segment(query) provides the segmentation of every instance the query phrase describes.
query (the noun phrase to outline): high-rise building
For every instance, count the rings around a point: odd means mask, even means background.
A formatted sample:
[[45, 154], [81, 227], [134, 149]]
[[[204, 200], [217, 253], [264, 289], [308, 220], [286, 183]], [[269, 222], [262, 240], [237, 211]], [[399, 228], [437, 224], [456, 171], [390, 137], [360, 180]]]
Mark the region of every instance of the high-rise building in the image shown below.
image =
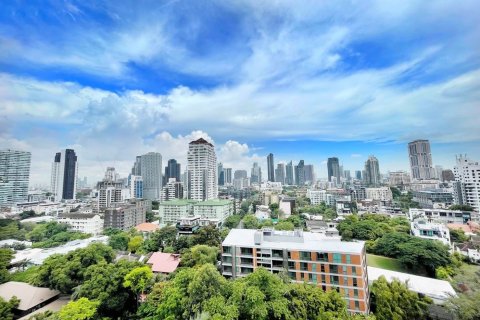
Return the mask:
[[141, 166], [140, 165], [141, 174], [143, 181], [143, 195], [145, 199], [152, 200], [158, 200], [161, 198], [162, 182], [162, 154], [155, 152], [149, 152], [149, 153], [142, 155], [140, 160]]
[[314, 169], [313, 165], [305, 165], [304, 167], [305, 183], [310, 184], [314, 184], [315, 182], [315, 176]]
[[285, 164], [283, 163], [278, 163], [275, 172], [275, 176], [276, 182], [280, 182], [283, 184], [287, 183], [286, 182], [285, 175]]
[[183, 183], [178, 181], [177, 182], [175, 178], [170, 178], [166, 185], [163, 187], [162, 192], [162, 202], [165, 201], [176, 199], [183, 199], [184, 195], [184, 192]]
[[305, 184], [305, 169], [304, 160], [300, 160], [297, 166], [295, 166], [295, 179], [296, 185], [300, 186], [304, 186]]
[[431, 153], [430, 144], [428, 140], [416, 140], [409, 143], [408, 146], [409, 156], [411, 171], [411, 176], [413, 180], [424, 180], [435, 179], [436, 177], [435, 171], [432, 166], [432, 158]]
[[76, 184], [78, 169], [77, 157], [73, 149], [66, 149], [56, 153], [52, 166], [51, 181], [51, 191], [54, 197], [55, 201], [68, 200], [74, 200], [76, 197]]
[[223, 164], [220, 162], [219, 164], [218, 162], [217, 169], [218, 185], [221, 186], [223, 186], [225, 183], [225, 177], [223, 168]]
[[274, 157], [272, 153], [270, 153], [267, 157], [267, 165], [268, 181], [275, 182], [274, 162]]
[[21, 202], [26, 202], [28, 199], [28, 190], [30, 173], [31, 157], [31, 152], [18, 151], [9, 149], [4, 150], [0, 150], [0, 205], [10, 205]]
[[224, 184], [227, 185], [231, 185], [233, 181], [232, 176], [232, 168], [225, 168], [223, 169], [224, 175]]
[[236, 170], [234, 173], [234, 179], [244, 179], [248, 178], [248, 174], [246, 170]]
[[336, 157], [331, 157], [333, 158], [328, 158], [327, 162], [328, 180], [330, 182], [334, 181], [332, 182], [340, 183], [340, 172], [339, 159]]
[[456, 204], [469, 205], [474, 208], [475, 211], [480, 212], [480, 163], [469, 159], [465, 156], [461, 155], [456, 158], [456, 164], [454, 168], [455, 181], [454, 188], [454, 200]]
[[141, 176], [141, 156], [137, 156], [134, 164], [132, 168], [132, 172], [131, 173], [132, 175]]
[[360, 170], [356, 170], [355, 173], [355, 178], [358, 180], [362, 180], [362, 171]]
[[350, 170], [344, 170], [343, 173], [343, 177], [348, 181], [352, 180], [351, 179], [351, 174]]
[[251, 170], [251, 177], [250, 181], [253, 185], [253, 183], [258, 183], [259, 185], [262, 181], [262, 177], [261, 166], [260, 168], [257, 162], [254, 162], [253, 166]]
[[114, 167], [107, 167], [104, 178], [105, 181], [116, 181], [117, 179], [117, 175]]
[[407, 172], [403, 171], [395, 171], [393, 172], [389, 172], [389, 185], [392, 186], [402, 186], [410, 184], [410, 176]]
[[202, 138], [197, 140], [189, 143], [188, 160], [187, 170], [188, 172], [188, 198], [192, 200], [204, 201], [218, 198], [217, 160], [213, 145]]
[[130, 174], [128, 177], [128, 186], [130, 190], [130, 196], [131, 198], [142, 199], [143, 197], [143, 179], [141, 176], [137, 176]]
[[365, 163], [365, 174], [364, 178], [365, 182], [368, 186], [375, 186], [373, 187], [380, 185], [380, 178], [379, 163], [377, 158], [372, 155], [371, 155]]
[[[104, 180], [97, 183], [97, 190], [98, 194], [97, 201], [97, 207], [99, 211], [101, 211], [111, 206], [115, 203], [120, 203], [129, 198], [130, 196], [130, 190], [124, 188], [123, 183], [110, 180]], [[128, 193], [126, 192], [128, 190]]]
[[442, 173], [441, 181], [454, 181], [455, 179], [455, 177], [453, 171], [449, 169], [445, 170], [443, 170]]
[[295, 184], [294, 175], [294, 167], [292, 163], [292, 161], [290, 161], [286, 166], [286, 172], [285, 181], [287, 185], [293, 185]]
[[168, 160], [166, 168], [165, 166], [164, 185], [169, 181], [169, 179], [173, 178], [178, 182], [180, 182], [181, 169], [181, 165], [175, 159], [172, 159]]

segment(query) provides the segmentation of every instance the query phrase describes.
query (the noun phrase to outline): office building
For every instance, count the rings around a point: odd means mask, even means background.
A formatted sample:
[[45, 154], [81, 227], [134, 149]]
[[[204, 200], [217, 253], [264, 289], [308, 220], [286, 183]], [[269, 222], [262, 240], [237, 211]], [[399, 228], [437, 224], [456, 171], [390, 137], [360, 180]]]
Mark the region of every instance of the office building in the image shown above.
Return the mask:
[[379, 163], [377, 158], [372, 155], [371, 155], [365, 163], [365, 171], [364, 180], [366, 185], [371, 186], [375, 186], [373, 187], [380, 185], [380, 176]]
[[344, 177], [346, 181], [350, 181], [351, 179], [351, 174], [350, 170], [344, 170], [343, 173], [343, 177]]
[[[223, 169], [224, 175], [224, 184], [227, 185], [231, 185], [233, 183], [232, 174], [232, 168], [225, 168]], [[245, 173], [246, 175], [246, 170]]]
[[251, 176], [250, 181], [252, 184], [257, 183], [255, 184], [260, 184], [262, 181], [262, 177], [261, 166], [260, 168], [257, 162], [254, 162], [253, 166], [251, 170]]
[[130, 191], [130, 198], [142, 199], [143, 197], [143, 178], [140, 176], [138, 176], [130, 174], [128, 177], [128, 187]]
[[330, 182], [340, 183], [340, 172], [339, 159], [336, 157], [331, 157], [333, 158], [328, 158], [327, 162], [328, 180]]
[[146, 212], [151, 209], [151, 200], [136, 200], [128, 203], [124, 203], [112, 204], [113, 205], [105, 210], [104, 219], [104, 229], [109, 228], [114, 228], [122, 230], [127, 231], [136, 226], [142, 223], [146, 222]]
[[174, 159], [169, 159], [165, 168], [165, 172], [163, 180], [164, 180], [164, 185], [173, 177], [176, 181], [180, 182], [181, 170], [181, 165]]
[[217, 169], [218, 185], [221, 186], [223, 186], [225, 183], [225, 179], [223, 167], [223, 164], [220, 162], [219, 164], [218, 162]]
[[250, 185], [250, 179], [248, 178], [239, 178], [233, 180], [233, 185], [234, 189], [239, 190], [241, 190], [249, 187]]
[[67, 224], [69, 229], [70, 230], [92, 235], [96, 236], [102, 234], [103, 230], [104, 221], [98, 214], [74, 213], [66, 213], [58, 216], [57, 221], [58, 223]]
[[131, 174], [137, 176], [141, 176], [141, 156], [136, 156], [136, 159], [134, 164], [132, 168]]
[[313, 165], [305, 165], [304, 168], [305, 183], [310, 185], [315, 183], [315, 176], [314, 169]]
[[161, 198], [162, 180], [162, 154], [155, 152], [150, 152], [141, 156], [140, 161], [141, 174], [143, 181], [143, 195], [145, 199], [154, 200], [158, 200]]
[[435, 171], [432, 166], [432, 158], [431, 153], [430, 144], [428, 140], [416, 140], [409, 143], [408, 146], [409, 156], [411, 171], [411, 176], [413, 180], [424, 180], [435, 179], [436, 177]]
[[66, 149], [56, 153], [52, 166], [51, 181], [51, 190], [55, 201], [70, 200], [74, 200], [76, 197], [76, 184], [78, 169], [77, 157], [73, 149]]
[[294, 167], [292, 163], [292, 161], [290, 161], [286, 166], [286, 170], [285, 181], [286, 185], [293, 185], [295, 184], [294, 175]]
[[480, 166], [479, 162], [470, 160], [465, 156], [461, 155], [456, 158], [456, 164], [454, 168], [455, 181], [454, 186], [454, 196], [456, 204], [470, 205], [475, 211], [480, 212]]
[[170, 178], [166, 185], [162, 188], [162, 196], [161, 200], [166, 201], [176, 199], [183, 199], [184, 195], [184, 192], [183, 183], [178, 181], [177, 182], [175, 178]]
[[248, 178], [248, 174], [246, 170], [236, 170], [234, 173], [234, 179], [243, 179]]
[[362, 180], [362, 171], [358, 170], [356, 170], [355, 173], [355, 178], [360, 181]]
[[18, 151], [9, 149], [0, 150], [0, 206], [8, 206], [27, 201], [28, 199], [28, 193], [31, 159], [31, 152]]
[[277, 164], [277, 167], [275, 171], [275, 176], [276, 182], [280, 182], [283, 186], [286, 182], [285, 177], [285, 164], [281, 163]]
[[304, 160], [300, 160], [297, 166], [295, 166], [295, 181], [297, 186], [304, 186], [305, 184], [305, 169]]
[[189, 143], [188, 160], [187, 170], [188, 172], [188, 198], [192, 200], [202, 201], [214, 199], [218, 198], [217, 160], [213, 145], [202, 138]]
[[253, 272], [257, 267], [262, 267], [273, 273], [279, 273], [286, 269], [291, 280], [298, 283], [306, 282], [321, 287], [324, 291], [337, 290], [347, 303], [347, 308], [350, 312], [369, 313], [369, 294], [365, 247], [364, 242], [349, 242], [341, 241], [338, 236], [332, 236], [320, 233], [303, 232], [302, 230], [288, 231], [277, 231], [270, 229], [255, 230], [243, 229], [232, 229], [222, 244], [222, 274], [227, 277], [237, 278], [245, 276]]
[[272, 153], [270, 153], [267, 157], [267, 167], [268, 181], [273, 182], [275, 182], [274, 163], [274, 157]]

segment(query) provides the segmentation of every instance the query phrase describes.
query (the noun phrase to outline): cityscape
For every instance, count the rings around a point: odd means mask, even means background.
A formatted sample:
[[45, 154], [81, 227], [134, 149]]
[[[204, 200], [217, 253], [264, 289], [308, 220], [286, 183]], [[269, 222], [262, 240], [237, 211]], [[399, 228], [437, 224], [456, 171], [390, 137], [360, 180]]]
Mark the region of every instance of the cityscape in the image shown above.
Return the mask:
[[478, 122], [479, 52], [472, 44], [479, 34], [475, 2], [399, 3], [235, 1], [222, 3], [216, 1], [100, 2], [71, 1], [22, 4], [7, 0], [0, 14], [0, 157], [0, 319], [61, 320], [152, 319], [217, 320], [221, 319], [424, 320], [480, 320], [480, 139]]

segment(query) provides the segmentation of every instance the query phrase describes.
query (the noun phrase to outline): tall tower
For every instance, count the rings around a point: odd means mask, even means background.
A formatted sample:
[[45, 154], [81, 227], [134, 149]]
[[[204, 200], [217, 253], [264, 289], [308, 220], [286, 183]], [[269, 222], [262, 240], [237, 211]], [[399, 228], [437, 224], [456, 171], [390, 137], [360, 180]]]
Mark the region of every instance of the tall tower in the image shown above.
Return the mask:
[[465, 156], [461, 155], [456, 158], [456, 164], [454, 168], [455, 183], [454, 184], [454, 199], [456, 204], [470, 205], [476, 212], [480, 211], [480, 184], [478, 180], [480, 176], [480, 163], [469, 159]]
[[214, 199], [218, 197], [217, 159], [213, 145], [202, 138], [189, 143], [188, 160], [188, 164], [187, 168], [188, 174], [188, 198], [194, 200], [202, 201]]
[[306, 181], [305, 180], [305, 169], [304, 160], [300, 160], [297, 166], [295, 166], [295, 179], [296, 185], [300, 186], [304, 186]]
[[274, 163], [274, 156], [271, 152], [267, 157], [267, 165], [268, 181], [273, 182], [275, 182], [275, 175], [274, 170], [275, 172]]
[[286, 179], [285, 183], [288, 185], [293, 185], [295, 184], [294, 175], [294, 167], [292, 161], [290, 161], [286, 166]]
[[422, 180], [435, 179], [436, 175], [432, 165], [432, 158], [431, 153], [430, 144], [428, 140], [416, 140], [409, 143], [408, 146], [409, 157], [411, 170], [411, 175], [413, 180]]
[[339, 159], [336, 157], [331, 157], [333, 158], [328, 158], [327, 165], [328, 177], [328, 181], [332, 183], [332, 177], [335, 183], [340, 183], [340, 172]]
[[287, 183], [286, 182], [285, 175], [285, 164], [283, 163], [279, 163], [277, 164], [277, 168], [275, 171], [275, 176], [276, 182], [280, 182], [283, 184]]
[[218, 183], [219, 187], [221, 185], [222, 187], [225, 183], [225, 176], [223, 166], [223, 165], [220, 161], [217, 166], [217, 173]]
[[26, 202], [28, 199], [28, 189], [30, 173], [31, 157], [30, 152], [19, 151], [7, 149], [5, 150], [0, 150], [0, 205], [11, 205], [20, 202]]
[[365, 163], [365, 177], [364, 177], [366, 185], [377, 187], [380, 183], [380, 178], [379, 163], [377, 158], [372, 155], [371, 155]]
[[251, 183], [256, 183], [260, 184], [262, 182], [262, 178], [261, 167], [260, 168], [257, 162], [254, 162], [253, 166], [251, 170]]
[[56, 153], [52, 166], [51, 183], [51, 191], [54, 196], [55, 201], [68, 200], [75, 200], [76, 196], [76, 185], [78, 170], [78, 166], [77, 157], [73, 149], [66, 149]]
[[162, 154], [155, 152], [149, 152], [149, 153], [142, 155], [140, 160], [141, 166], [141, 175], [143, 182], [143, 198], [150, 200], [157, 200], [161, 199], [162, 183]]
[[178, 182], [180, 182], [181, 169], [181, 165], [175, 159], [172, 159], [168, 160], [167, 165], [165, 168], [164, 185], [168, 183], [169, 179], [174, 178]]

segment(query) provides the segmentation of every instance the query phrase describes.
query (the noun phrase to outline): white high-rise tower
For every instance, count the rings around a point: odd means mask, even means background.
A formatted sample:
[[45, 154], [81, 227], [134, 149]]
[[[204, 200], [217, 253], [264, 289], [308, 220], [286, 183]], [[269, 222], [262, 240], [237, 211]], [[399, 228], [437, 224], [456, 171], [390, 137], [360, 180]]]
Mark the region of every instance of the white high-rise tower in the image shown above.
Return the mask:
[[188, 176], [188, 198], [194, 200], [202, 201], [214, 199], [218, 198], [217, 160], [213, 145], [202, 138], [189, 143], [188, 160], [187, 170]]
[[456, 160], [456, 165], [454, 168], [455, 181], [454, 186], [454, 199], [456, 204], [460, 204], [469, 205], [474, 208], [475, 211], [480, 211], [480, 163], [469, 159], [465, 156], [460, 155]]
[[19, 151], [7, 149], [5, 150], [0, 150], [0, 205], [11, 205], [20, 202], [26, 202], [28, 198], [28, 189], [30, 172], [31, 156], [30, 152]]

